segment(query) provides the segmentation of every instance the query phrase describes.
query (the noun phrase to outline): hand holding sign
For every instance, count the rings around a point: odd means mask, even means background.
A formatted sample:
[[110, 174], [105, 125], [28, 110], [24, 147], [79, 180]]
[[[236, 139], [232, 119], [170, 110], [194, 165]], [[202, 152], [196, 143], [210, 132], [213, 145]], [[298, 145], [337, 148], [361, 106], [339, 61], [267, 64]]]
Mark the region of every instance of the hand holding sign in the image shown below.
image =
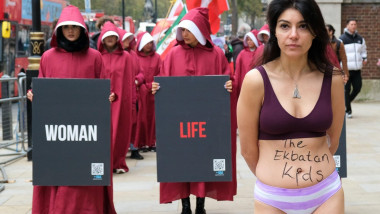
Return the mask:
[[152, 93], [153, 95], [156, 94], [160, 87], [160, 84], [156, 82], [153, 82], [152, 85]]
[[[160, 88], [160, 84], [157, 82], [152, 82], [152, 93], [153, 95], [157, 93], [157, 92]], [[232, 84], [232, 80], [228, 80], [225, 84], [224, 87], [227, 91], [231, 93], [233, 89]]]

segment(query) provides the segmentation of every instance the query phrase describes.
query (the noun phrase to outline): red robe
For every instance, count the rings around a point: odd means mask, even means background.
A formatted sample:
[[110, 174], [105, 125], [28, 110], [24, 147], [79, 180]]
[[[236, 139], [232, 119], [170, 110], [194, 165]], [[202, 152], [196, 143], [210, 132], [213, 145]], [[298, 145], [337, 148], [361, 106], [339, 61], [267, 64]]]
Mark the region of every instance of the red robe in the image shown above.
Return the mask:
[[327, 45], [325, 53], [327, 58], [329, 59], [333, 66], [335, 66], [335, 67], [340, 69], [341, 68], [340, 63], [336, 54], [331, 45], [330, 43], [329, 45]]
[[[123, 50], [119, 41], [117, 44], [117, 49], [110, 53], [105, 49], [100, 38], [98, 41], [98, 49], [102, 55], [103, 63], [103, 69], [100, 77], [106, 79], [111, 79], [111, 93], [115, 93], [116, 97], [115, 101], [111, 105], [111, 121], [113, 157], [113, 169], [124, 169], [125, 171], [129, 171], [126, 162], [126, 156], [129, 147], [132, 123], [132, 104], [134, 84], [134, 74], [132, 58], [129, 53]], [[117, 27], [110, 22], [104, 24], [100, 37], [101, 39], [106, 32], [113, 32], [117, 33]]]
[[256, 50], [252, 51], [248, 48], [246, 48], [240, 52], [237, 58], [236, 63], [236, 67], [234, 75], [235, 79], [235, 80], [237, 83], [237, 93], [239, 96], [244, 76], [245, 78], [246, 73], [252, 69], [252, 62], [254, 61]]
[[[237, 91], [236, 89], [237, 96], [239, 96], [242, 85], [242, 83], [247, 72], [254, 68], [254, 62], [256, 62], [258, 57], [259, 56], [255, 54], [261, 52], [259, 51], [258, 51], [262, 45], [261, 44], [261, 43], [258, 39], [258, 32], [255, 28], [253, 30], [247, 33], [244, 37], [244, 48], [239, 54], [236, 60], [235, 67], [235, 71], [234, 75], [236, 83]], [[250, 50], [248, 43], [248, 38], [250, 38], [255, 45], [255, 50]]]
[[[137, 56], [139, 67], [140, 76], [135, 78], [140, 80], [138, 84], [139, 89], [139, 100], [138, 102], [139, 108], [137, 124], [137, 132], [135, 141], [139, 148], [144, 146], [153, 147], [155, 146], [156, 139], [155, 134], [155, 125], [154, 102], [154, 96], [151, 91], [154, 77], [158, 75], [160, 70], [161, 62], [160, 56], [153, 49], [149, 55], [145, 55], [142, 51], [137, 51]], [[139, 47], [143, 33], [140, 33], [138, 37], [137, 47]]]
[[[179, 45], [172, 48], [172, 49], [166, 57], [161, 68], [160, 76], [192, 76], [215, 75], [231, 75], [230, 68], [224, 54], [221, 49], [213, 45], [207, 29], [208, 18], [199, 18], [197, 12], [189, 13], [182, 19], [191, 19], [198, 27], [207, 40], [208, 43], [205, 47], [198, 43], [196, 47], [192, 48], [184, 43], [183, 41], [178, 41]], [[233, 200], [233, 196], [236, 195], [237, 184], [236, 181], [236, 114], [232, 114], [236, 111], [232, 101], [235, 97], [235, 93], [231, 93], [231, 144], [233, 182], [189, 182], [167, 183], [160, 183], [160, 203], [169, 203], [175, 200], [188, 197], [191, 194], [196, 195], [198, 197], [210, 197], [219, 200]], [[196, 21], [193, 16], [194, 16], [198, 16]]]
[[[113, 203], [113, 199], [112, 178], [111, 181], [111, 186], [34, 186], [33, 193], [32, 214], [67, 213], [79, 213], [83, 214], [104, 213], [111, 214], [116, 213]], [[39, 78], [99, 78], [102, 67], [102, 59], [99, 52], [90, 48], [80, 52], [68, 52], [56, 46], [56, 37], [54, 33], [52, 40], [52, 48], [45, 52], [41, 58], [39, 73]], [[71, 6], [67, 6], [62, 12], [58, 23], [69, 20], [78, 22], [84, 25], [83, 19], [78, 8]]]
[[[137, 124], [137, 104], [139, 97], [139, 92], [137, 91], [137, 87], [134, 81], [133, 86], [134, 84], [133, 95], [132, 114], [132, 122], [131, 135], [130, 142], [133, 143], [135, 148], [138, 148], [138, 142], [134, 139], [136, 138]], [[126, 50], [130, 53], [133, 63], [134, 71], [134, 80], [137, 80], [138, 82], [142, 82], [144, 78], [143, 77], [142, 73], [139, 73], [139, 66], [136, 52], [130, 49]]]
[[[138, 88], [135, 83], [133, 83], [133, 87], [132, 100], [132, 122], [131, 133], [130, 142], [134, 144], [134, 147], [138, 148], [138, 144], [135, 140], [136, 133], [137, 129], [137, 103], [139, 96], [139, 94], [137, 90]], [[134, 37], [133, 35], [133, 39], [130, 41], [129, 46], [126, 50], [131, 56], [133, 65], [133, 70], [135, 78], [138, 82], [142, 82], [144, 81], [144, 77], [142, 73], [141, 73], [139, 69], [139, 65], [136, 52], [135, 51], [136, 42]], [[123, 36], [127, 33], [125, 30], [118, 28], [119, 38], [119, 39], [125, 37]], [[121, 45], [123, 46], [123, 41], [120, 40]]]

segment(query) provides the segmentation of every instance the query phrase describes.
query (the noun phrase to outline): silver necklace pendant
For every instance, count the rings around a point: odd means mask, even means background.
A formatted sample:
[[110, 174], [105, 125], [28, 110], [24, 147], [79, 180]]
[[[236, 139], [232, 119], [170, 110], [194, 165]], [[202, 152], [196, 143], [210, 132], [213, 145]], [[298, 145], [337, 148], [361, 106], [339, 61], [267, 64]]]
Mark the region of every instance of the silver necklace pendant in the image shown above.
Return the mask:
[[296, 98], [301, 99], [301, 97], [299, 93], [299, 91], [297, 85], [296, 86], [293, 93], [293, 98]]

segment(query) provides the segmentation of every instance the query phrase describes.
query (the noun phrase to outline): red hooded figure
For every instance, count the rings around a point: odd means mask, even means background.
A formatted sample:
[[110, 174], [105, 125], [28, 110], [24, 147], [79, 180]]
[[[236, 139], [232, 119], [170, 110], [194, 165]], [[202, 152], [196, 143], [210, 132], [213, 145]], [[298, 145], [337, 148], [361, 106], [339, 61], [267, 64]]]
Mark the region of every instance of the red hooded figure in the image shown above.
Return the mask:
[[120, 37], [120, 41], [122, 44], [125, 39], [129, 39], [129, 46], [124, 50], [128, 50], [126, 51], [130, 52], [130, 50], [136, 51], [136, 40], [133, 34], [133, 33], [125, 31], [125, 30], [118, 28], [119, 33]]
[[[151, 91], [152, 87], [153, 77], [158, 75], [160, 71], [161, 61], [160, 56], [155, 52], [156, 48], [154, 43], [153, 38], [149, 33], [145, 32], [140, 32], [137, 37], [137, 41], [136, 50], [139, 67], [139, 73], [136, 79], [139, 93], [139, 97], [138, 104], [139, 108], [137, 124], [137, 132], [135, 141], [139, 148], [144, 147], [148, 147], [152, 148], [155, 147], [155, 126], [154, 103], [154, 96]], [[150, 50], [145, 49], [150, 46]]]
[[135, 46], [136, 46], [136, 42], [135, 38], [133, 34], [122, 29], [118, 28], [119, 32], [119, 36], [121, 44], [123, 45], [123, 43], [126, 39], [129, 40], [128, 47], [124, 48], [124, 50], [128, 51], [132, 58], [134, 74], [135, 77], [133, 94], [132, 119], [133, 121], [131, 129], [131, 137], [130, 142], [133, 143], [135, 148], [138, 148], [138, 143], [135, 139], [136, 135], [137, 121], [137, 103], [139, 96], [139, 94], [137, 90], [136, 82], [140, 82], [140, 83], [144, 81], [144, 76], [140, 71], [140, 67], [138, 61], [138, 59]]
[[266, 43], [265, 39], [264, 38], [264, 37], [268, 37], [266, 38], [269, 39], [270, 33], [269, 25], [267, 24], [266, 24], [262, 26], [259, 31], [257, 35], [258, 40], [263, 43]]
[[[39, 74], [39, 78], [99, 78], [103, 66], [101, 54], [97, 51], [89, 48], [89, 39], [83, 18], [78, 8], [74, 6], [67, 6], [62, 12], [52, 37], [51, 48], [42, 55], [41, 60]], [[112, 213], [116, 213], [113, 202], [112, 178], [111, 185], [107, 187], [103, 186], [34, 186], [33, 193], [33, 199], [32, 214], [62, 213]], [[65, 36], [62, 28], [69, 29], [70, 34]], [[79, 37], [74, 41], [75, 35], [74, 31], [80, 31]]]
[[[164, 60], [161, 69], [160, 76], [192, 76], [215, 75], [231, 75], [230, 68], [222, 50], [213, 44], [210, 35], [210, 27], [207, 8], [194, 8], [187, 13], [182, 19], [178, 26], [177, 33], [177, 46], [173, 47]], [[234, 121], [231, 125], [232, 131], [232, 143], [231, 148], [232, 152], [233, 182], [194, 182], [164, 183], [160, 183], [160, 203], [169, 203], [175, 200], [182, 199], [183, 209], [189, 206], [188, 196], [192, 194], [197, 196], [197, 211], [199, 203], [202, 211], [204, 204], [204, 197], [210, 197], [219, 200], [233, 200], [233, 196], [236, 195], [236, 124], [236, 116], [231, 115]], [[197, 41], [193, 43], [193, 37], [188, 35], [187, 31], [191, 32]], [[234, 96], [231, 93], [231, 98]]]
[[[101, 78], [110, 79], [111, 81], [111, 93], [114, 93], [116, 98], [111, 105], [111, 123], [113, 156], [113, 167], [114, 171], [119, 170], [116, 172], [128, 172], [129, 170], [126, 164], [126, 155], [128, 151], [130, 140], [132, 121], [132, 104], [134, 85], [134, 70], [132, 58], [128, 52], [124, 51], [119, 40], [118, 28], [110, 22], [106, 22], [103, 27], [98, 42], [98, 51], [102, 54], [103, 64], [103, 69], [101, 74]], [[106, 47], [106, 38], [114, 36], [115, 47]]]
[[[237, 83], [237, 95], [239, 95], [243, 80], [247, 72], [252, 69], [252, 62], [255, 61], [256, 54], [256, 50], [261, 46], [261, 44], [257, 37], [258, 31], [255, 29], [251, 30], [253, 31], [247, 33], [244, 37], [244, 50], [241, 51], [238, 56], [236, 62], [236, 67], [234, 77], [235, 75], [235, 80]], [[254, 47], [249, 47], [248, 40], [250, 39], [252, 43], [253, 41]]]

